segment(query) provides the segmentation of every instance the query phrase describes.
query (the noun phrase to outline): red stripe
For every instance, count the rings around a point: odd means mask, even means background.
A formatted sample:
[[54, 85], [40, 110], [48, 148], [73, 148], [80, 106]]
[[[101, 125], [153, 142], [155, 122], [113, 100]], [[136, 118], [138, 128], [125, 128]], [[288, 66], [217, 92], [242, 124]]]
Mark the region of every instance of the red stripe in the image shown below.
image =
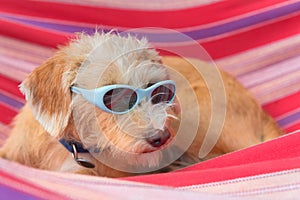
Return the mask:
[[0, 19], [0, 24], [1, 28], [0, 30], [0, 34], [5, 35], [23, 40], [30, 42], [37, 43], [41, 45], [52, 47], [57, 47], [57, 45], [61, 45], [66, 44], [68, 40], [72, 37], [72, 34], [62, 33], [40, 28], [29, 26], [14, 22], [4, 20]]
[[24, 99], [24, 97], [22, 93], [20, 92], [19, 87], [20, 82], [16, 81], [15, 81], [0, 74], [0, 89], [6, 91], [11, 94], [13, 94], [13, 95], [18, 97]]
[[[245, 32], [237, 34], [227, 37], [220, 39], [202, 43], [201, 44], [208, 52], [211, 56], [215, 59], [227, 56], [259, 46], [263, 45], [300, 33], [300, 26], [298, 26], [300, 21], [300, 15], [287, 19], [271, 24]], [[66, 44], [68, 39], [72, 37], [72, 34], [63, 33], [59, 32], [52, 32], [49, 30], [41, 29], [34, 27], [27, 26], [13, 22], [3, 21], [5, 20], [0, 20], [0, 26], [2, 27], [0, 30], [0, 34], [6, 35], [28, 41], [51, 47], [55, 47], [59, 44]], [[187, 53], [189, 50], [189, 46], [180, 46], [180, 49], [186, 49]], [[191, 51], [191, 56], [195, 56], [195, 52]], [[283, 29], [285, 31], [277, 31]]]
[[293, 125], [286, 128], [285, 129], [285, 130], [287, 133], [295, 131], [300, 130], [300, 122], [298, 123]]
[[14, 110], [6, 106], [0, 102], [0, 114], [1, 112], [0, 118], [0, 122], [4, 124], [10, 124], [15, 116], [16, 116], [17, 112]]
[[196, 184], [211, 183], [209, 182], [222, 181], [237, 178], [274, 172], [279, 171], [292, 169], [300, 167], [300, 146], [297, 141], [300, 141], [300, 133], [288, 135], [268, 142], [267, 142], [236, 152], [203, 162], [197, 164], [179, 171], [163, 174], [157, 174], [144, 176], [140, 176], [124, 178], [126, 180], [136, 181], [154, 184], [173, 186], [184, 186]]
[[297, 93], [290, 95], [279, 100], [277, 100], [268, 104], [263, 106], [264, 110], [269, 113], [272, 117], [276, 118], [285, 114], [298, 108], [300, 108], [300, 91], [297, 92]]
[[[273, 23], [248, 31], [236, 34], [221, 39], [200, 43], [208, 52], [215, 59], [230, 55], [272, 42], [296, 34], [300, 33], [300, 26], [298, 26], [300, 21], [300, 15], [298, 15], [275, 23]], [[66, 36], [67, 33], [56, 32], [45, 29], [41, 29], [36, 27], [32, 27], [17, 23], [0, 20], [1, 27], [0, 32], [2, 34], [14, 37], [48, 46], [55, 47], [59, 44], [65, 44], [67, 40], [71, 35]], [[121, 20], [125, 18], [129, 22], [131, 17], [115, 18], [113, 13], [109, 15], [108, 19], [119, 24], [117, 26], [122, 26]], [[150, 26], [141, 17], [140, 19], [136, 13], [135, 18], [140, 20], [133, 20], [145, 23], [143, 26]], [[184, 22], [176, 21], [176, 18], [172, 18], [169, 23], [175, 22], [179, 24]], [[38, 2], [33, 5], [40, 3], [43, 4], [46, 2]], [[176, 17], [178, 13], [182, 11], [176, 11]], [[194, 19], [193, 17], [189, 16], [189, 19]], [[33, 9], [33, 13], [38, 10]], [[48, 13], [52, 9], [47, 9]], [[79, 19], [73, 18], [71, 20], [77, 20]], [[67, 7], [57, 4], [61, 7]], [[209, 15], [213, 17], [218, 15]], [[84, 16], [80, 15], [76, 14], [76, 16]], [[97, 15], [93, 17], [97, 19]], [[135, 25], [135, 27], [139, 27], [139, 25]], [[24, 7], [27, 8], [27, 3]], [[45, 14], [40, 9], [39, 11]], [[27, 1], [20, 1], [23, 3]], [[231, 8], [230, 8], [230, 10], [236, 10]], [[199, 21], [198, 25], [202, 23]], [[277, 31], [284, 29], [284, 31]], [[72, 10], [71, 8], [66, 10]], [[221, 13], [227, 13], [226, 11]], [[199, 18], [203, 20], [203, 17]], [[147, 15], [143, 12], [145, 16]]]
[[216, 3], [187, 9], [158, 11], [114, 9], [110, 8], [91, 7], [87, 6], [47, 2], [32, 1], [26, 0], [21, 1], [17, 0], [1, 0], [1, 10], [5, 12], [41, 17], [71, 21], [89, 23], [119, 27], [153, 27], [178, 28], [196, 26], [209, 23], [243, 14], [283, 2], [287, 0], [258, 1], [244, 0], [239, 0], [223, 1]]
[[292, 134], [283, 136], [279, 138], [250, 147], [242, 150], [238, 151], [213, 159], [207, 161], [191, 167], [184, 170], [206, 169], [218, 167], [225, 167], [237, 165], [246, 164], [254, 162], [259, 162], [276, 160], [283, 159], [300, 157], [300, 146], [298, 142], [300, 141], [300, 133]]
[[288, 159], [284, 159], [276, 160], [254, 163], [250, 163], [242, 165], [238, 165], [229, 167], [213, 168], [214, 169], [196, 170], [186, 171], [174, 173], [168, 173], [156, 175], [141, 176], [122, 178], [122, 180], [133, 181], [151, 184], [161, 185], [175, 187], [179, 187], [190, 186], [200, 184], [213, 183], [213, 182], [229, 180], [246, 177], [275, 172], [292, 169], [300, 167], [300, 158], [290, 158]]

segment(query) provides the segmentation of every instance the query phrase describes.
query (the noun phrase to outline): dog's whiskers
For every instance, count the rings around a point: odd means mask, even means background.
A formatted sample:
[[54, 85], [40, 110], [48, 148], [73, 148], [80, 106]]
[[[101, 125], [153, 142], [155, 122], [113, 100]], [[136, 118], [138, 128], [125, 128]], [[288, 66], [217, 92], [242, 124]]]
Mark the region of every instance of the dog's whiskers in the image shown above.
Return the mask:
[[178, 117], [172, 114], [167, 114], [167, 118], [171, 118], [176, 120], [180, 120]]

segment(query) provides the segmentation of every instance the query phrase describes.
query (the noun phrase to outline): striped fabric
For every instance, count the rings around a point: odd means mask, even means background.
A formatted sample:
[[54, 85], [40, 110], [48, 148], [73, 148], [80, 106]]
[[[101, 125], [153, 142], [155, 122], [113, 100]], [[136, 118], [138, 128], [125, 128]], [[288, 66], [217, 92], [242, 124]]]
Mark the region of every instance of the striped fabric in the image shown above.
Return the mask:
[[[90, 7], [91, 1], [83, 1], [79, 4], [72, 4], [66, 1], [21, 1], [9, 0], [2, 5], [0, 10], [1, 34], [1, 78], [2, 84], [1, 89], [0, 108], [6, 113], [0, 117], [1, 124], [7, 124], [16, 113], [23, 103], [22, 98], [16, 90], [11, 91], [4, 87], [8, 84], [17, 85], [28, 73], [52, 54], [52, 47], [66, 43], [67, 39], [72, 36], [73, 32], [84, 31], [90, 33], [94, 31], [96, 24], [105, 31], [109, 31], [113, 26], [116, 30], [134, 32], [133, 28], [148, 27], [156, 26], [175, 30], [184, 33], [187, 37], [180, 38], [172, 37], [172, 33], [154, 32], [138, 33], [148, 36], [155, 45], [172, 45], [186, 50], [186, 55], [197, 57], [189, 47], [192, 39], [200, 43], [214, 60], [218, 66], [233, 74], [254, 94], [264, 107], [279, 123], [288, 132], [299, 129], [300, 125], [299, 97], [300, 71], [299, 59], [300, 43], [300, 34], [299, 17], [300, 1], [250, 1], [242, 4], [240, 0], [221, 1], [203, 5], [194, 5], [196, 1], [190, 1], [186, 5], [182, 4], [178, 5], [178, 9], [151, 9], [151, 5], [156, 5], [158, 1], [153, 2], [147, 1], [140, 5], [136, 4], [135, 10], [121, 8], [114, 3], [110, 6], [105, 7], [101, 1]], [[209, 13], [219, 13], [217, 16]], [[123, 5], [127, 5], [125, 0]], [[163, 0], [161, 5], [165, 5]]]
[[[254, 95], [266, 111], [272, 115], [286, 132], [292, 132], [300, 129], [300, 0], [281, 0], [259, 1], [229, 0], [225, 1], [211, 0], [200, 1], [196, 0], [177, 1], [173, 0], [142, 0], [138, 1], [124, 0], [111, 1], [99, 0], [0, 0], [0, 142], [1, 147], [10, 129], [10, 123], [25, 102], [23, 95], [18, 91], [18, 86], [25, 76], [52, 55], [57, 45], [66, 44], [68, 40], [74, 36], [74, 32], [94, 32], [96, 26], [103, 31], [115, 30], [128, 32], [141, 36], [146, 36], [155, 47], [165, 46], [184, 51], [185, 56], [200, 58], [199, 52], [195, 52], [193, 45], [200, 44], [218, 66], [237, 77]], [[242, 184], [248, 182], [254, 185], [259, 184], [259, 180], [273, 180], [272, 177], [299, 177], [299, 172], [294, 164], [300, 155], [294, 155], [295, 148], [289, 151], [295, 157], [281, 157], [277, 160], [269, 160], [265, 162], [254, 160], [246, 160], [241, 166], [252, 167], [259, 170], [246, 174], [241, 173], [234, 176], [218, 176], [223, 179], [212, 179], [202, 183], [203, 177], [194, 180], [191, 172], [178, 172], [178, 176], [169, 176], [165, 179], [159, 175], [155, 179], [168, 181], [164, 183], [160, 181], [156, 182], [150, 177], [143, 178], [134, 181], [177, 187], [186, 198], [196, 194], [184, 191], [196, 189], [190, 185], [198, 185], [196, 191], [215, 193], [215, 188], [222, 187], [227, 188], [225, 194], [229, 196], [248, 196], [268, 193], [273, 197], [274, 191], [299, 191], [299, 182], [288, 181], [281, 185], [257, 188], [244, 193], [238, 189], [234, 191], [230, 189], [231, 185], [243, 188]], [[45, 185], [50, 184], [57, 188], [73, 179], [65, 175], [37, 171], [0, 160], [0, 193], [5, 190], [5, 194], [14, 194], [34, 199], [44, 197], [66, 198], [70, 197], [82, 198], [87, 192], [93, 197], [95, 189], [93, 183], [103, 180], [78, 176], [74, 178], [74, 184], [67, 186], [67, 191], [78, 191], [81, 179], [88, 179], [89, 183], [80, 195], [58, 192]], [[188, 182], [184, 185], [172, 185], [173, 177], [184, 177], [191, 177], [194, 182]], [[284, 168], [277, 168], [272, 171], [260, 170], [264, 165], [271, 166], [277, 161], [276, 167], [280, 162], [284, 162], [290, 167]], [[125, 185], [127, 189], [133, 188], [142, 192], [145, 188], [138, 185], [131, 186], [128, 182], [117, 182], [117, 185]], [[159, 192], [162, 188], [155, 186], [147, 187], [149, 192]], [[172, 190], [166, 189], [165, 193], [176, 197], [177, 193]], [[37, 174], [43, 176], [38, 183], [34, 183], [34, 179]], [[25, 171], [31, 174], [27, 179], [20, 173]], [[231, 162], [236, 156], [229, 155], [225, 158]], [[238, 177], [249, 177], [255, 177], [239, 181]], [[243, 159], [239, 159], [235, 162], [237, 167]], [[50, 179], [52, 175], [59, 180], [56, 185], [55, 179]], [[233, 174], [230, 167], [226, 169], [229, 174]], [[150, 29], [144, 27], [160, 27], [160, 29]], [[10, 169], [21, 170], [16, 174]], [[220, 175], [221, 170], [211, 171]], [[13, 187], [14, 183], [25, 188]], [[291, 170], [283, 174], [280, 170]], [[161, 55], [170, 53], [162, 50]], [[118, 198], [118, 195], [114, 196], [107, 195], [111, 198]], [[289, 143], [285, 143], [286, 149], [290, 147]], [[208, 170], [201, 168], [190, 170]], [[215, 163], [225, 162], [216, 160]], [[209, 182], [216, 182], [215, 186]], [[213, 195], [212, 199], [219, 199]], [[236, 181], [225, 182], [232, 179]], [[291, 138], [298, 134], [292, 134]], [[105, 196], [106, 192], [100, 193]], [[110, 182], [115, 180], [104, 180]]]
[[[186, 169], [176, 172], [155, 175], [141, 176], [119, 179], [113, 179], [63, 173], [44, 171], [30, 168], [1, 159], [0, 160], [0, 197], [4, 199], [76, 199], [82, 200], [103, 199], [141, 199], [145, 200], [158, 199], [184, 199], [226, 200], [237, 199], [244, 200], [255, 199], [270, 200], [297, 199], [300, 193], [300, 147], [296, 141], [300, 141], [300, 132], [272, 141], [201, 163]], [[291, 150], [278, 152], [282, 148]], [[266, 152], [257, 156], [257, 152]]]

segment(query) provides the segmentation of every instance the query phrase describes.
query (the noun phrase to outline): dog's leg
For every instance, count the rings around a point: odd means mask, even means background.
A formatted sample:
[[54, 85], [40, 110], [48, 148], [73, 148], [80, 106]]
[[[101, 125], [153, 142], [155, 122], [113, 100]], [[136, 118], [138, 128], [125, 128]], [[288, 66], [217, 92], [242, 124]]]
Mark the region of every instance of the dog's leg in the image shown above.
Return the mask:
[[67, 153], [68, 153], [57, 140], [48, 134], [35, 119], [30, 109], [26, 105], [22, 110], [16, 117], [14, 120], [14, 127], [11, 132], [9, 138], [5, 142], [3, 146], [0, 150], [0, 156], [3, 158], [23, 164], [28, 166], [37, 168], [54, 170], [60, 166], [62, 161]]

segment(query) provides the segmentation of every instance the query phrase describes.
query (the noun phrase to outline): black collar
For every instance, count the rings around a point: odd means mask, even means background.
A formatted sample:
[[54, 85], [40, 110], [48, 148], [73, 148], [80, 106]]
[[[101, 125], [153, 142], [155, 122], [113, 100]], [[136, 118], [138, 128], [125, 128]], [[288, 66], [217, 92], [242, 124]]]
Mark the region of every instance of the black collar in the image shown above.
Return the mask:
[[69, 151], [69, 152], [74, 153], [73, 146], [74, 144], [76, 148], [78, 153], [89, 153], [89, 151], [83, 147], [84, 146], [80, 143], [72, 140], [66, 140], [63, 138], [58, 141]]

